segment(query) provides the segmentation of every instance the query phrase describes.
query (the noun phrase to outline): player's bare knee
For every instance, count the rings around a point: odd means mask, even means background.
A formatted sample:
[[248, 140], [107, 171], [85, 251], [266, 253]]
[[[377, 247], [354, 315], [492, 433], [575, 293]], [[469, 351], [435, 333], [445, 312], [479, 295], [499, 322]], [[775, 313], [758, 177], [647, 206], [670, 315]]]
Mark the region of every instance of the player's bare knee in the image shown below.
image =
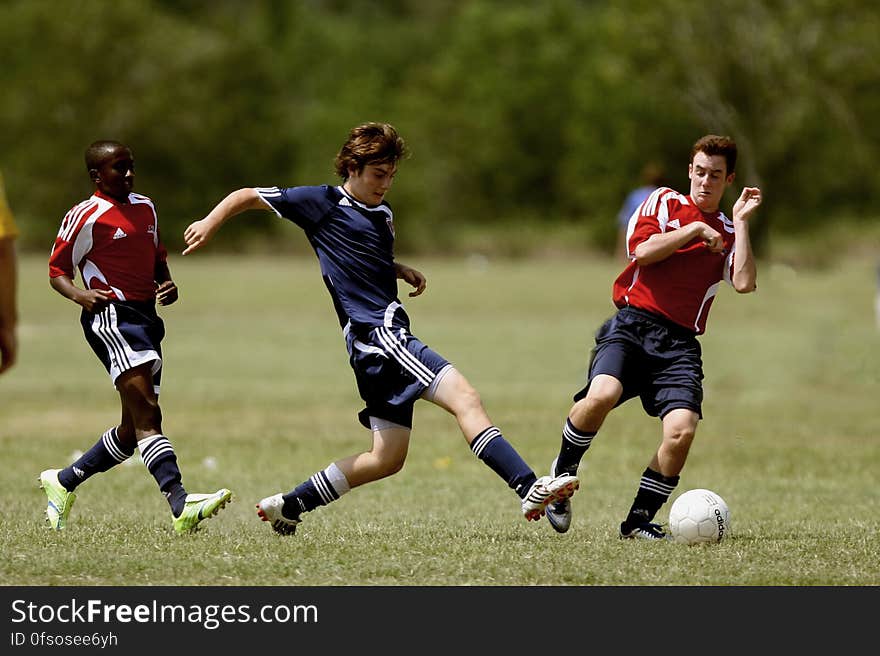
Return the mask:
[[376, 454], [375, 465], [375, 476], [377, 479], [393, 475], [401, 471], [404, 466], [406, 458], [406, 453], [401, 454], [393, 453], [395, 454], [384, 453], [382, 454]]
[[456, 416], [462, 416], [476, 411], [480, 411], [483, 409], [481, 397], [477, 390], [468, 384], [460, 386], [452, 408]]
[[616, 398], [610, 395], [598, 394], [588, 396], [578, 402], [572, 410], [570, 416], [573, 420], [573, 422], [578, 429], [586, 430], [590, 427], [601, 423], [610, 411], [613, 409], [616, 402]]
[[692, 427], [681, 426], [665, 431], [664, 436], [664, 440], [670, 449], [687, 452], [695, 436], [695, 431]]
[[396, 474], [402, 470], [404, 466], [405, 462], [405, 458], [401, 458], [390, 462], [387, 466], [387, 475], [392, 475]]

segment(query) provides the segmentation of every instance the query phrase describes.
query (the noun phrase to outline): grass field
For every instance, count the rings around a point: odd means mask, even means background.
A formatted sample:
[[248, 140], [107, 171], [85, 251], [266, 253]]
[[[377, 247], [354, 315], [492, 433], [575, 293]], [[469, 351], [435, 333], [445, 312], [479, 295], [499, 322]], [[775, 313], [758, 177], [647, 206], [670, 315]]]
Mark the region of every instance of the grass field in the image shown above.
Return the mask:
[[[702, 341], [706, 368], [704, 416], [678, 491], [705, 486], [724, 496], [732, 512], [731, 539], [709, 547], [621, 542], [615, 532], [659, 437], [659, 426], [634, 400], [611, 415], [584, 462], [572, 530], [561, 537], [545, 521], [525, 523], [515, 494], [469, 452], [452, 417], [429, 403], [419, 403], [407, 466], [394, 477], [355, 490], [331, 506], [306, 515], [296, 536], [282, 539], [256, 518], [253, 504], [263, 496], [289, 489], [333, 460], [369, 446], [369, 435], [354, 418], [361, 407], [332, 308], [313, 259], [237, 259], [200, 255], [170, 260], [182, 300], [161, 311], [167, 326], [162, 402], [165, 431], [174, 444], [189, 491], [231, 487], [237, 500], [193, 536], [173, 535], [167, 505], [140, 462], [96, 476], [80, 487], [69, 529], [56, 534], [44, 526], [45, 497], [35, 483], [40, 470], [69, 464], [73, 452], [86, 449], [119, 418], [117, 394], [81, 335], [77, 307], [50, 291], [44, 257], [25, 257], [20, 265], [20, 363], [0, 380], [0, 446], [5, 459], [0, 485], [0, 585], [609, 585], [879, 585], [878, 484], [880, 465], [880, 335], [874, 321], [875, 263], [858, 258], [819, 273], [763, 264], [757, 293], [743, 297], [722, 288]], [[403, 259], [427, 273], [429, 290], [416, 300], [404, 297], [416, 335], [456, 364], [480, 391], [493, 419], [540, 475], [556, 453], [571, 394], [581, 385], [594, 330], [612, 311], [608, 293], [619, 264], [605, 260], [500, 262]]]

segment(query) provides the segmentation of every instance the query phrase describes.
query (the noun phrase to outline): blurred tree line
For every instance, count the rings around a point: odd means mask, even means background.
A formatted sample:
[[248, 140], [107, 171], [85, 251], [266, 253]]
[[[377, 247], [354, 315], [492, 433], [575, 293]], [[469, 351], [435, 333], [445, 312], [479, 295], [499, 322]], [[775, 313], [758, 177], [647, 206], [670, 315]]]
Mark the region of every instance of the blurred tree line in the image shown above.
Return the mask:
[[[686, 191], [689, 147], [702, 133], [730, 134], [740, 145], [737, 185], [761, 185], [766, 201], [753, 233], [759, 253], [768, 248], [771, 235], [814, 230], [831, 221], [874, 221], [880, 197], [880, 177], [875, 168], [880, 134], [880, 6], [869, 0], [720, 0], [709, 4], [674, 0], [387, 0], [383, 1], [301, 0], [3, 0], [0, 4], [0, 160], [10, 201], [23, 230], [21, 246], [47, 253], [64, 212], [92, 192], [83, 161], [83, 149], [95, 139], [117, 139], [133, 147], [138, 169], [136, 189], [156, 201], [164, 238], [173, 251], [182, 246], [182, 229], [236, 187], [334, 183], [333, 158], [351, 126], [370, 119], [395, 123], [411, 149], [389, 197], [397, 217], [398, 251], [465, 252], [475, 247], [509, 253], [538, 247], [542, 235], [563, 234], [569, 247], [611, 249], [615, 241], [615, 213], [647, 160], [662, 164], [673, 187]], [[284, 225], [266, 212], [225, 227], [216, 245], [241, 251], [275, 244]], [[293, 240], [289, 248], [308, 248], [304, 240]]]

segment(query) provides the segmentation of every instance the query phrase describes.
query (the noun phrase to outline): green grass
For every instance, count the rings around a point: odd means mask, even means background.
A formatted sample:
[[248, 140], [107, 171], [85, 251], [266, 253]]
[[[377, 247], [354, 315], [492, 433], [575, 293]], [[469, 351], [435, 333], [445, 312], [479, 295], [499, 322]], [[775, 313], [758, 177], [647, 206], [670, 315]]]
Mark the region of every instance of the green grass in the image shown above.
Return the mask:
[[[256, 518], [253, 505], [262, 496], [289, 489], [339, 457], [368, 448], [370, 437], [354, 417], [361, 406], [332, 309], [313, 259], [239, 259], [201, 255], [171, 259], [172, 270], [181, 290], [180, 303], [162, 310], [168, 331], [162, 397], [165, 431], [174, 443], [188, 490], [234, 489], [236, 501], [195, 535], [174, 536], [166, 503], [140, 462], [94, 477], [80, 488], [68, 531], [52, 533], [43, 524], [44, 496], [35, 483], [41, 469], [66, 465], [75, 450], [86, 450], [118, 417], [118, 398], [80, 332], [77, 307], [49, 290], [45, 257], [25, 257], [20, 269], [20, 363], [0, 380], [0, 446], [4, 455], [0, 491], [0, 584], [7, 585], [863, 585], [880, 585], [877, 484], [880, 461], [880, 336], [873, 315], [874, 262], [858, 257], [816, 273], [763, 263], [756, 295], [741, 296], [724, 287], [714, 306], [703, 344], [706, 374], [704, 416], [678, 491], [705, 486], [721, 494], [731, 507], [733, 534], [723, 544], [704, 547], [620, 542], [615, 532], [659, 437], [659, 426], [634, 400], [611, 414], [582, 466], [584, 485], [574, 500], [573, 530], [560, 537], [544, 521], [525, 523], [514, 494], [468, 451], [453, 418], [429, 403], [418, 403], [408, 465], [396, 476], [355, 490], [331, 506], [306, 515], [296, 537], [280, 538]], [[612, 311], [608, 293], [619, 264], [586, 257], [556, 261], [407, 260], [429, 276], [427, 294], [405, 301], [417, 336], [455, 363], [480, 391], [491, 418], [540, 474], [556, 453], [571, 394], [581, 385], [594, 330]]]

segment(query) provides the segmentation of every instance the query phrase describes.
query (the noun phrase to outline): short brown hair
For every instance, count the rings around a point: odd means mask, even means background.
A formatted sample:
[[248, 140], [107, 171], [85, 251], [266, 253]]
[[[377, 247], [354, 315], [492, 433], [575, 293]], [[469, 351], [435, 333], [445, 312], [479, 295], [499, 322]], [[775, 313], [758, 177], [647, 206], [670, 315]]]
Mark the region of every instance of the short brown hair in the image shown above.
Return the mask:
[[337, 155], [335, 161], [335, 171], [344, 180], [348, 180], [350, 167], [360, 172], [366, 164], [386, 163], [395, 164], [407, 154], [405, 143], [391, 124], [371, 122], [356, 126], [350, 131], [348, 139]]
[[731, 137], [715, 135], [710, 134], [702, 137], [693, 145], [690, 156], [690, 163], [693, 163], [694, 158], [697, 153], [702, 152], [709, 156], [719, 155], [724, 157], [726, 162], [726, 174], [729, 175], [735, 172], [737, 156], [737, 146], [735, 142]]

